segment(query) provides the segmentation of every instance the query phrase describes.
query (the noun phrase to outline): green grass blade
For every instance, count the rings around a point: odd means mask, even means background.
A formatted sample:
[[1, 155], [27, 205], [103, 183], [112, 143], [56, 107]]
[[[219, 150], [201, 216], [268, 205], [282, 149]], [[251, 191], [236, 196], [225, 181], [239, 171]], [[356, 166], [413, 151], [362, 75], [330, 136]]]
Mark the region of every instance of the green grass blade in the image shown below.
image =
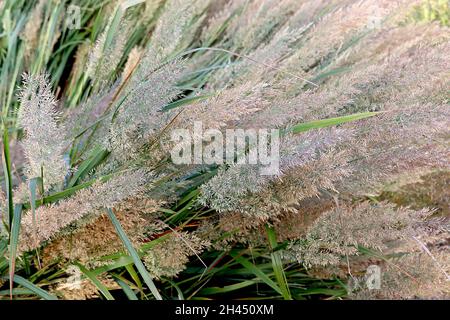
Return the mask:
[[247, 280], [239, 283], [234, 284], [225, 286], [223, 287], [211, 287], [205, 288], [200, 291], [200, 294], [205, 295], [221, 294], [229, 292], [238, 290], [255, 284], [256, 282], [252, 280]]
[[273, 268], [278, 284], [282, 292], [283, 298], [286, 300], [292, 300], [292, 298], [287, 281], [282, 262], [280, 252], [273, 251], [278, 245], [275, 232], [273, 228], [266, 226], [267, 236], [268, 236], [269, 244], [272, 250], [271, 256]]
[[[14, 288], [12, 292], [12, 295], [15, 296], [25, 295], [29, 296], [35, 294], [31, 290], [23, 288]], [[0, 297], [9, 295], [10, 293], [9, 289], [5, 290], [0, 290]]]
[[32, 178], [34, 179], [30, 179], [29, 185], [30, 195], [30, 200], [32, 217], [34, 226], [36, 226], [36, 202], [36, 196], [37, 186], [38, 180], [41, 178]]
[[2, 259], [8, 248], [8, 240], [5, 238], [0, 238], [0, 259]]
[[11, 166], [11, 162], [9, 144], [9, 140], [8, 129], [4, 126], [3, 135], [3, 149], [2, 156], [3, 167], [5, 179], [5, 184], [8, 207], [8, 224], [9, 230], [11, 230], [14, 212], [13, 197], [12, 183]]
[[365, 112], [339, 117], [312, 121], [298, 124], [288, 129], [287, 132], [299, 133], [309, 131], [309, 130], [323, 128], [342, 124], [367, 118], [372, 117], [378, 114], [378, 112]]
[[[38, 183], [40, 183], [42, 179], [43, 178], [32, 178], [34, 179], [30, 179], [29, 185], [30, 195], [31, 213], [32, 215], [33, 231], [35, 239], [37, 239], [37, 227], [36, 206], [36, 196]], [[40, 259], [38, 251], [38, 245], [36, 249], [36, 254], [38, 261], [39, 267], [41, 267]], [[43, 193], [43, 190], [40, 191]]]
[[177, 291], [178, 299], [179, 300], [186, 300], [184, 296], [183, 292], [178, 285], [174, 282], [168, 279], [167, 278], [167, 282], [170, 283], [171, 286]]
[[[112, 177], [112, 174], [107, 175], [97, 178], [95, 178], [81, 184], [75, 186], [53, 194], [43, 198], [36, 201], [36, 204], [39, 205], [54, 203], [58, 201], [66, 198], [74, 194], [78, 191], [87, 188], [91, 186], [96, 182], [105, 182]], [[23, 206], [24, 209], [30, 209], [31, 207], [30, 203], [24, 203]]]
[[108, 300], [115, 300], [114, 298], [106, 287], [106, 286], [101, 283], [92, 272], [82, 265], [78, 263], [74, 263], [87, 278], [97, 287], [104, 297]]
[[21, 222], [22, 206], [20, 204], [15, 206], [10, 239], [10, 253], [9, 268], [10, 286], [11, 300], [12, 298], [13, 280], [14, 278], [16, 258], [18, 245], [19, 235]]
[[238, 255], [237, 253], [230, 253], [231, 256], [238, 262], [248, 270], [258, 277], [258, 278], [272, 288], [277, 292], [282, 295], [283, 295], [283, 293], [279, 286], [272, 280], [262, 271], [255, 265], [243, 257]]
[[120, 238], [130, 254], [133, 260], [133, 261], [142, 277], [144, 281], [147, 285], [156, 299], [159, 300], [163, 300], [148, 272], [142, 262], [137, 252], [132, 245], [131, 242], [127, 236], [120, 223], [113, 212], [109, 207], [107, 210], [108, 215], [112, 222]]
[[162, 108], [162, 111], [167, 111], [185, 105], [195, 102], [205, 100], [213, 96], [210, 94], [208, 95], [202, 95], [198, 96], [188, 97], [181, 99], [175, 101], [166, 105], [166, 106]]
[[89, 158], [82, 162], [78, 169], [69, 182], [68, 186], [66, 187], [70, 188], [76, 185], [77, 182], [84, 177], [95, 168], [105, 160], [109, 153], [107, 150], [96, 150], [92, 157]]
[[[13, 280], [17, 284], [22, 286], [43, 299], [48, 300], [58, 300], [56, 296], [50, 294], [41, 288], [24, 278], [18, 275], [14, 275]], [[6, 280], [11, 280], [10, 276], [6, 276], [2, 278]]]
[[343, 73], [349, 72], [351, 69], [352, 68], [344, 67], [340, 67], [335, 69], [334, 69], [324, 72], [313, 78], [312, 82], [317, 83], [318, 83], [329, 77]]
[[139, 277], [134, 268], [132, 263], [126, 266], [125, 267], [125, 268], [131, 277], [138, 287], [141, 292], [142, 290], [142, 283]]
[[126, 283], [118, 277], [117, 276], [113, 276], [115, 281], [116, 281], [123, 290], [129, 300], [139, 300], [135, 293], [134, 292], [127, 283]]
[[91, 269], [92, 274], [97, 275], [99, 275], [105, 272], [111, 271], [116, 269], [125, 267], [128, 265], [133, 263], [132, 257], [128, 256], [121, 256], [123, 257], [116, 258], [114, 262], [114, 263], [96, 268], [92, 270]]

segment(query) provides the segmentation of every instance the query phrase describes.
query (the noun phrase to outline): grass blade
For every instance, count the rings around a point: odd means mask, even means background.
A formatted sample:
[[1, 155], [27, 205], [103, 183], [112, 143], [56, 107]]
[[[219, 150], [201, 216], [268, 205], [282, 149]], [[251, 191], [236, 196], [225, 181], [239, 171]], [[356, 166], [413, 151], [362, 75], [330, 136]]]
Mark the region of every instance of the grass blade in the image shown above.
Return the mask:
[[333, 126], [363, 119], [375, 116], [380, 113], [376, 112], [365, 112], [339, 117], [313, 121], [297, 124], [286, 131], [291, 131], [294, 133], [299, 133], [309, 131], [309, 130], [323, 128]]
[[50, 294], [41, 288], [37, 286], [31, 282], [22, 277], [18, 275], [14, 275], [12, 279], [9, 275], [2, 278], [6, 280], [14, 279], [12, 280], [19, 285], [20, 285], [29, 290], [33, 293], [42, 298], [45, 300], [58, 300], [56, 296]]
[[[39, 180], [43, 180], [40, 178], [34, 178], [30, 180], [29, 184], [30, 196], [31, 212], [32, 216], [33, 229], [35, 240], [36, 244], [37, 242], [37, 230], [36, 203], [36, 195], [37, 187]], [[37, 244], [36, 249], [36, 254], [38, 261], [39, 266], [41, 269], [40, 256], [39, 258], [38, 247], [39, 247]]]
[[156, 299], [158, 300], [162, 300], [162, 298], [150, 276], [148, 272], [142, 262], [137, 252], [132, 245], [131, 242], [124, 231], [120, 223], [113, 212], [109, 207], [107, 210], [108, 215], [112, 222], [120, 238], [130, 254], [133, 260], [133, 261], [142, 277], [144, 281], [147, 285]]
[[8, 224], [9, 230], [11, 230], [14, 212], [13, 201], [12, 179], [11, 170], [11, 162], [9, 146], [9, 139], [8, 130], [5, 125], [3, 132], [3, 147], [2, 158], [5, 180], [6, 188], [6, 192], [8, 207]]
[[179, 300], [186, 300], [182, 291], [178, 285], [174, 282], [168, 279], [167, 278], [168, 284], [169, 282], [171, 286], [177, 291], [178, 299]]
[[87, 278], [93, 282], [102, 294], [107, 300], [115, 300], [114, 298], [106, 287], [106, 286], [101, 283], [92, 272], [82, 265], [78, 263], [74, 263]]
[[200, 294], [205, 295], [221, 294], [241, 289], [255, 284], [256, 282], [252, 280], [247, 280], [235, 284], [229, 285], [222, 287], [211, 287], [205, 288], [200, 291]]
[[10, 258], [9, 265], [10, 287], [10, 298], [12, 299], [13, 280], [14, 278], [16, 258], [17, 252], [19, 235], [21, 222], [22, 206], [20, 204], [15, 206], [11, 232], [10, 239]]
[[184, 105], [190, 104], [194, 102], [205, 100], [213, 96], [210, 94], [207, 95], [202, 95], [198, 96], [188, 97], [181, 99], [175, 101], [168, 104], [163, 108], [162, 107], [162, 111], [167, 111], [175, 108], [180, 107]]
[[67, 187], [70, 188], [75, 186], [77, 182], [88, 174], [101, 163], [102, 163], [105, 158], [109, 155], [109, 152], [105, 150], [99, 149], [101, 150], [96, 150], [95, 154], [91, 157], [82, 162], [78, 169], [71, 179]]
[[283, 293], [279, 286], [272, 280], [262, 271], [256, 266], [252, 263], [243, 257], [238, 255], [237, 253], [232, 253], [231, 251], [230, 255], [238, 262], [248, 270], [258, 277], [261, 280], [280, 294], [283, 295]]
[[116, 276], [114, 276], [114, 279], [119, 285], [121, 287], [128, 298], [130, 300], [139, 300], [135, 293], [134, 292], [127, 283], [126, 283]]
[[139, 277], [134, 268], [132, 263], [126, 266], [125, 267], [125, 268], [133, 280], [136, 284], [140, 291], [142, 291], [142, 284]]
[[282, 292], [283, 298], [286, 300], [292, 300], [292, 297], [289, 288], [281, 259], [280, 252], [273, 251], [278, 245], [275, 232], [273, 228], [266, 226], [266, 229], [270, 247], [271, 247], [272, 251], [271, 255], [273, 268], [277, 281]]

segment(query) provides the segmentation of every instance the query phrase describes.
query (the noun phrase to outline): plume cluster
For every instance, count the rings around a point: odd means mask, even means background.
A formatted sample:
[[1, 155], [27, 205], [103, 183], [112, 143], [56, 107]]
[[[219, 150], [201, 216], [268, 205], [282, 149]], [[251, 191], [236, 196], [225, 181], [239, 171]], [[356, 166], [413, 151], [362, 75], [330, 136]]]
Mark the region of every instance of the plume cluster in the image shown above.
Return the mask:
[[42, 177], [44, 181], [44, 185], [48, 188], [55, 185], [59, 185], [63, 182], [68, 169], [64, 157], [65, 141], [60, 139], [64, 136], [64, 127], [58, 123], [58, 114], [56, 110], [56, 101], [54, 97], [48, 80], [48, 76], [44, 74], [37, 76], [33, 76], [26, 74], [23, 78], [24, 84], [23, 89], [20, 93], [20, 107], [18, 115], [18, 123], [23, 127], [25, 134], [23, 141], [23, 147], [27, 161], [26, 177], [29, 179]]
[[[310, 270], [328, 270], [348, 277], [364, 257], [361, 250], [391, 254], [406, 250], [398, 261], [378, 259], [384, 270], [383, 291], [353, 293], [354, 298], [404, 298], [449, 296], [442, 288], [442, 265], [448, 269], [448, 246], [441, 249], [432, 248], [433, 255], [422, 252], [415, 238], [434, 246], [449, 235], [430, 217], [435, 211], [426, 204], [408, 208], [409, 202], [396, 206], [386, 195], [392, 185], [415, 185], [422, 177], [450, 171], [449, 135], [450, 31], [438, 15], [422, 24], [411, 18], [422, 1], [335, 0], [331, 1], [261, 0], [240, 1], [168, 0], [145, 2], [144, 10], [126, 10], [116, 35], [113, 18], [105, 23], [94, 45], [82, 44], [78, 49], [70, 83], [77, 83], [75, 93], [60, 103], [61, 117], [49, 77], [41, 73], [25, 75], [19, 98], [18, 122], [24, 132], [22, 142], [26, 158], [25, 181], [16, 191], [25, 210], [21, 223], [20, 250], [24, 252], [43, 247], [45, 264], [60, 259], [99, 265], [100, 257], [124, 250], [120, 240], [104, 213], [105, 208], [113, 208], [152, 277], [156, 279], [175, 277], [184, 271], [187, 264], [208, 249], [227, 249], [236, 244], [254, 247], [266, 246], [265, 227], [272, 226], [281, 242], [287, 242], [282, 258], [301, 264]], [[228, 129], [279, 129], [279, 170], [274, 175], [261, 175], [262, 164], [230, 163], [176, 165], [171, 158], [170, 131], [176, 129], [189, 130], [195, 121], [201, 121], [205, 129], [216, 129], [225, 135]], [[35, 211], [28, 210], [27, 181], [42, 177], [44, 188]], [[139, 42], [131, 21], [135, 18], [148, 38]], [[202, 136], [195, 136], [188, 144], [188, 148], [212, 143]], [[7, 200], [0, 196], [3, 220]], [[249, 143], [243, 158], [257, 148]], [[40, 1], [33, 15], [40, 16]], [[85, 290], [83, 297], [93, 296], [91, 290]], [[274, 146], [272, 141], [264, 143], [267, 148]]]
[[144, 256], [143, 260], [151, 275], [156, 278], [165, 277], [174, 277], [184, 270], [188, 262], [190, 257], [200, 254], [209, 244], [207, 241], [200, 238], [196, 235], [192, 233], [182, 233], [174, 231], [170, 235], [170, 236], [150, 249]]

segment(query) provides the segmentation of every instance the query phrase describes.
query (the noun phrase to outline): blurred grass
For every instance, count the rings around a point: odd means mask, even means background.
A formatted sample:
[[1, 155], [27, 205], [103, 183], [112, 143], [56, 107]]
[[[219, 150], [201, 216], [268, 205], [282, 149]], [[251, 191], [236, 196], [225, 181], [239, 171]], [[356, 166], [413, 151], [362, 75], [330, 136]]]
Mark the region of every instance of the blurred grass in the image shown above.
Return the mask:
[[424, 23], [436, 21], [445, 26], [449, 26], [450, 18], [450, 4], [448, 0], [425, 0], [415, 8], [411, 15], [410, 19], [414, 21]]

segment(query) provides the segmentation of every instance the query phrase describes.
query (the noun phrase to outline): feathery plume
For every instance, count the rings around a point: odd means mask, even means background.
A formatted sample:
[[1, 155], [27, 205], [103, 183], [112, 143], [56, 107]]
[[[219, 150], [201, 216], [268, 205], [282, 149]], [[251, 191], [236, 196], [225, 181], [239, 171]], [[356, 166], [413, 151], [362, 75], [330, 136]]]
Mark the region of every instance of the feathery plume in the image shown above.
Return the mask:
[[124, 100], [121, 101], [109, 130], [106, 141], [104, 143], [107, 149], [111, 151], [114, 159], [122, 163], [127, 160], [135, 158], [145, 145], [149, 143], [151, 137], [156, 135], [161, 132], [174, 115], [174, 112], [163, 112], [163, 108], [177, 96], [180, 92], [176, 87], [176, 82], [180, 79], [183, 69], [183, 64], [177, 60], [173, 62], [163, 65], [156, 69], [148, 69], [144, 68], [137, 71], [133, 76], [128, 90], [126, 91]]
[[68, 170], [67, 166], [63, 157], [65, 145], [63, 138], [66, 134], [63, 126], [57, 122], [59, 115], [56, 110], [56, 101], [52, 93], [50, 83], [47, 75], [41, 74], [36, 76], [25, 74], [23, 77], [23, 87], [20, 93], [20, 107], [18, 115], [18, 122], [25, 132], [25, 137], [22, 142], [27, 164], [26, 174], [29, 179], [43, 176], [45, 189], [49, 189], [51, 186], [60, 184], [63, 182]]
[[365, 202], [354, 207], [340, 206], [321, 215], [308, 230], [305, 237], [291, 245], [285, 253], [286, 257], [291, 257], [308, 266], [322, 266], [335, 265], [341, 263], [343, 257], [358, 255], [357, 246], [380, 250], [388, 248], [388, 242], [396, 240], [404, 240], [410, 238], [413, 234], [413, 227], [430, 215], [430, 211], [425, 209], [417, 211], [406, 209], [396, 209], [392, 204], [382, 203], [375, 205]]
[[26, 46], [25, 47], [25, 57], [30, 58], [38, 45], [39, 35], [43, 18], [44, 11], [46, 0], [39, 0], [33, 9], [23, 30], [21, 34], [21, 38], [25, 41]]
[[112, 20], [111, 18], [106, 28], [101, 34], [90, 52], [86, 68], [86, 74], [95, 81], [96, 88], [103, 88], [111, 82], [113, 74], [119, 66], [123, 55], [126, 43], [129, 37], [129, 32], [130, 30], [129, 23], [125, 21], [121, 22], [120, 28], [121, 32], [116, 36], [112, 38], [112, 42], [109, 44], [106, 43]]
[[[358, 300], [362, 299], [366, 300], [373, 299], [391, 299], [395, 300], [402, 299], [448, 299], [450, 296], [450, 290], [449, 281], [445, 276], [432, 258], [428, 255], [424, 253], [403, 254], [400, 258], [390, 260], [381, 265], [381, 281], [379, 290], [370, 290], [364, 287], [351, 293], [350, 298]], [[434, 252], [433, 255], [447, 269], [450, 264], [448, 252]]]
[[186, 264], [189, 260], [189, 257], [200, 254], [203, 250], [203, 249], [209, 245], [207, 241], [201, 239], [193, 233], [175, 231], [168, 238], [154, 246], [147, 252], [143, 258], [143, 260], [148, 269], [151, 276], [157, 279], [164, 277], [175, 277], [186, 268]]
[[55, 205], [46, 206], [42, 206], [36, 209], [36, 227], [33, 223], [33, 218], [31, 214], [27, 214], [23, 217], [20, 238], [20, 244], [24, 252], [40, 246], [43, 242], [51, 239], [64, 228], [90, 214], [94, 214], [104, 208], [113, 208], [124, 200], [141, 192], [144, 184], [148, 183], [149, 175], [144, 169], [131, 172], [123, 173], [103, 183], [97, 182], [93, 186], [79, 191], [73, 196]]
[[[242, 165], [236, 164], [227, 169], [221, 169], [217, 175], [201, 187], [202, 193], [199, 199], [200, 203], [211, 207], [220, 212], [239, 212], [255, 216], [264, 219], [275, 216], [283, 210], [288, 210], [301, 200], [316, 195], [320, 189], [334, 189], [333, 181], [338, 181], [349, 174], [344, 168], [347, 158], [343, 153], [332, 151], [334, 146], [340, 143], [350, 136], [349, 132], [336, 130], [324, 130], [307, 133], [302, 135], [284, 137], [280, 145], [280, 176], [270, 176], [260, 175], [260, 165], [246, 164]], [[343, 169], [338, 169], [340, 164]]]
[[[63, 234], [49, 243], [42, 251], [42, 259], [45, 266], [57, 260], [79, 261], [85, 264], [92, 265], [98, 265], [97, 258], [118, 252], [124, 250], [123, 244], [109, 218], [104, 213], [91, 219], [84, 225], [79, 227], [72, 231]], [[151, 208], [156, 206], [151, 200], [144, 203], [150, 207], [146, 208], [146, 213], [134, 209], [129, 211], [121, 210], [122, 204], [118, 206], [119, 210], [116, 210], [116, 216], [130, 239], [134, 245], [139, 246], [151, 220], [147, 215]]]
[[200, 24], [204, 17], [204, 12], [209, 4], [210, 0], [168, 0], [165, 5], [163, 14], [159, 18], [159, 22], [154, 31], [150, 42], [150, 46], [155, 55], [153, 58], [160, 63], [165, 59], [190, 45]]

